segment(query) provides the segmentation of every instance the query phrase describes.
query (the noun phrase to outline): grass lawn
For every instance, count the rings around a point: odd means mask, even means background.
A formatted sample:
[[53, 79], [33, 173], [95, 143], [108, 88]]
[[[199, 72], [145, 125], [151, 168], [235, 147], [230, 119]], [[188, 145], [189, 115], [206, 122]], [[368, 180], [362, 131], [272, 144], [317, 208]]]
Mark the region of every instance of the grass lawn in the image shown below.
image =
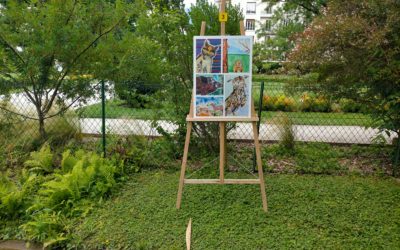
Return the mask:
[[[127, 106], [124, 101], [120, 100], [115, 100], [111, 101], [106, 101], [106, 117], [111, 119], [114, 118], [125, 118], [148, 119], [167, 119], [166, 113], [162, 110], [149, 109], [141, 108], [132, 108]], [[95, 104], [86, 106], [80, 109], [80, 116], [87, 118], [102, 118], [102, 106], [100, 102]]]
[[298, 125], [321, 125], [344, 126], [370, 126], [373, 122], [371, 118], [367, 115], [362, 114], [358, 113], [334, 113], [312, 112], [286, 112], [262, 111], [262, 120], [265, 122], [271, 122], [271, 119], [278, 119], [283, 115], [287, 115], [291, 120], [293, 124]]
[[179, 175], [177, 171], [167, 171], [157, 170], [140, 173], [130, 178], [116, 194], [97, 208], [74, 229], [75, 239], [88, 249], [185, 249], [185, 230], [190, 217], [193, 221], [192, 232], [192, 245], [194, 249], [270, 249], [274, 248], [287, 249], [297, 248], [308, 249], [314, 248], [343, 249], [400, 249], [400, 184], [396, 180], [373, 177], [306, 175], [266, 175], [269, 212], [263, 213], [258, 185], [192, 186], [185, 186], [182, 207], [179, 211], [175, 209], [176, 194]]
[[[332, 113], [310, 112], [283, 112], [292, 119], [293, 124], [302, 125], [335, 125], [342, 126], [340, 125], [355, 126], [366, 126], [370, 125], [372, 121], [369, 116], [358, 113]], [[126, 106], [123, 101], [118, 100], [114, 101], [108, 101], [106, 104], [106, 117], [110, 119], [117, 118], [153, 119], [163, 119], [168, 120], [168, 116], [165, 111], [161, 110], [149, 109], [131, 108]], [[81, 117], [92, 118], [101, 118], [101, 104], [99, 103], [82, 108], [81, 112]], [[262, 115], [262, 119], [264, 122], [268, 121], [270, 122], [272, 118], [277, 118], [282, 115], [282, 112], [267, 111], [263, 111]]]

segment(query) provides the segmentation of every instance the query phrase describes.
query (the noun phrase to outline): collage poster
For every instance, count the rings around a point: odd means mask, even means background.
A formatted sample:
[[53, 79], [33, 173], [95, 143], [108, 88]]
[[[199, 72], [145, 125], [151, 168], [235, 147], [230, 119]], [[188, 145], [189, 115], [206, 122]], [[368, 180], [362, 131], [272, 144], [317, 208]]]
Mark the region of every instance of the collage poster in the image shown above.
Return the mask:
[[250, 36], [194, 36], [194, 90], [195, 95], [194, 102], [195, 117], [234, 117], [247, 118], [251, 116], [251, 96], [252, 44], [253, 38]]

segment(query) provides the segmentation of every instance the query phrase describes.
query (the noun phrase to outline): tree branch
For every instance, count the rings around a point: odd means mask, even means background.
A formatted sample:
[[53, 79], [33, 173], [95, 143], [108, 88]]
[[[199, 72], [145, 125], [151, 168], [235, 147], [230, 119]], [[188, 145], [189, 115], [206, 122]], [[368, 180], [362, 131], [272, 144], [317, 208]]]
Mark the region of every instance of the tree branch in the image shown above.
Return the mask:
[[99, 34], [94, 40], [79, 53], [77, 55], [71, 62], [70, 66], [66, 69], [62, 75], [62, 76], [58, 81], [56, 88], [48, 103], [47, 108], [46, 106], [43, 113], [47, 113], [50, 109], [53, 104], [55, 98], [57, 94], [63, 80], [64, 80], [70, 69], [82, 55], [88, 51], [98, 40], [115, 29], [120, 23], [123, 19], [122, 17], [119, 21], [110, 28], [104, 32]]
[[87, 51], [101, 38], [105, 35], [111, 32], [112, 31], [122, 22], [123, 18], [121, 18], [117, 23], [104, 32], [99, 34], [97, 38], [96, 38], [84, 49], [73, 59], [71, 64], [73, 64]]
[[67, 19], [66, 18], [66, 22], [65, 24], [66, 26], [69, 22], [73, 14], [78, 1], [76, 0], [75, 0], [71, 11]]
[[43, 119], [48, 119], [59, 115], [67, 110], [80, 99], [82, 98], [80, 97], [77, 98], [69, 104], [69, 105], [62, 108], [56, 113], [46, 117]]
[[35, 120], [39, 120], [38, 118], [30, 117], [26, 115], [22, 114], [19, 113], [8, 109], [2, 106], [0, 106], [0, 110], [1, 109], [7, 112], [20, 116], [26, 119]]
[[320, 14], [319, 13], [319, 10], [317, 10], [311, 7], [304, 5], [306, 4], [299, 3], [299, 6], [306, 10], [311, 12], [316, 15]]
[[4, 37], [0, 34], [0, 38], [3, 42], [3, 44], [11, 50], [20, 60], [23, 64], [26, 64], [25, 60], [24, 60], [18, 52], [14, 49], [10, 43], [6, 41]]

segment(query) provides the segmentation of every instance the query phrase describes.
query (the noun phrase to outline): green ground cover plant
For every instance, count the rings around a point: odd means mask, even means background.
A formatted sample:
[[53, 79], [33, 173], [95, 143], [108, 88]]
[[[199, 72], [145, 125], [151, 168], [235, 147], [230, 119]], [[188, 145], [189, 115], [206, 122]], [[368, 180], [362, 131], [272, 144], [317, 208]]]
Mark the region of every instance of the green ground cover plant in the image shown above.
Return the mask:
[[[74, 248], [119, 248], [123, 246], [129, 248], [180, 248], [183, 244], [182, 235], [175, 233], [185, 227], [186, 218], [189, 214], [195, 218], [202, 218], [195, 204], [183, 216], [174, 210], [174, 204], [181, 156], [179, 146], [170, 139], [151, 140], [141, 137], [109, 138], [107, 153], [112, 159], [102, 159], [99, 155], [79, 148], [97, 148], [101, 141], [89, 141], [84, 144], [72, 142], [62, 154], [51, 151], [49, 146], [45, 146], [38, 151], [31, 154], [22, 171], [2, 172], [0, 180], [0, 239], [20, 239], [41, 242], [51, 247]], [[307, 185], [314, 182], [321, 183], [323, 190], [334, 193], [352, 191], [340, 189], [342, 185], [350, 186], [353, 181], [365, 183], [366, 193], [375, 185], [388, 187], [383, 192], [391, 192], [397, 188], [394, 181], [385, 177], [390, 170], [389, 148], [380, 146], [363, 147], [357, 146], [352, 147], [334, 146], [322, 143], [296, 143], [293, 148], [282, 144], [264, 145], [263, 152], [267, 174], [281, 173], [268, 181], [275, 181], [280, 185]], [[209, 236], [208, 231], [213, 232], [249, 209], [250, 214], [245, 215], [250, 218], [256, 217], [265, 218], [260, 207], [258, 188], [253, 186], [241, 188], [233, 187], [232, 198], [223, 199], [232, 187], [222, 187], [222, 192], [215, 196], [215, 192], [220, 191], [220, 187], [201, 190], [199, 198], [211, 203], [206, 206], [206, 216], [217, 216], [213, 223], [208, 224], [200, 219], [195, 224], [205, 226], [200, 235]], [[235, 150], [238, 154], [235, 159], [228, 158], [228, 178], [249, 178], [247, 171], [243, 171], [236, 166], [251, 166], [253, 148], [247, 144], [229, 143], [228, 150]], [[263, 240], [259, 241], [251, 236], [250, 228], [257, 224], [260, 231], [282, 230], [282, 233], [294, 233], [278, 226], [279, 222], [288, 216], [298, 216], [290, 213], [284, 215], [275, 223], [270, 224], [262, 219], [253, 221], [242, 230], [228, 229], [243, 234], [237, 239], [240, 246], [253, 248], [267, 243]], [[214, 156], [193, 147], [194, 150], [190, 156], [192, 178], [217, 176], [217, 170], [213, 164], [205, 164]], [[345, 240], [338, 240], [338, 246], [342, 246], [344, 242], [354, 240], [354, 246], [363, 246], [367, 240], [362, 237], [339, 233]], [[389, 246], [393, 246], [393, 224], [390, 231], [374, 238], [374, 244], [379, 244], [385, 239], [389, 241]], [[161, 238], [172, 236], [164, 245], [160, 245], [160, 241], [150, 241], [142, 235], [142, 231], [151, 235], [161, 234]], [[199, 248], [215, 248], [217, 243], [223, 248], [230, 245], [226, 242], [212, 241], [204, 246], [197, 241]], [[342, 225], [335, 229], [338, 232], [345, 229], [348, 222], [342, 222], [352, 217], [343, 217], [339, 213], [336, 218]], [[157, 203], [160, 207], [155, 210], [154, 216], [144, 223], [145, 216]], [[225, 217], [220, 217], [219, 211], [223, 207], [234, 210]], [[301, 239], [297, 244], [314, 244], [318, 240], [315, 235], [302, 243]], [[298, 201], [304, 212], [309, 201], [307, 197]], [[378, 215], [371, 223], [379, 228], [380, 219], [387, 215]], [[189, 187], [184, 189], [190, 197], [199, 195]], [[129, 209], [133, 219], [121, 222], [118, 218], [132, 218], [124, 214]], [[124, 196], [133, 194], [134, 202], [130, 205], [124, 204], [131, 201]], [[389, 202], [389, 196], [377, 197], [373, 199]], [[308, 228], [303, 233], [315, 233], [311, 228], [313, 224], [307, 224]], [[321, 237], [327, 241], [331, 238], [325, 230]], [[325, 225], [326, 219], [316, 223], [327, 230]], [[304, 214], [298, 219], [304, 222], [310, 219]], [[178, 220], [180, 224], [167, 225], [171, 220]], [[233, 200], [235, 196], [244, 198], [243, 202]], [[281, 198], [274, 196], [283, 204], [288, 197]], [[120, 226], [119, 230], [109, 226], [108, 223]], [[110, 217], [112, 211], [123, 215]], [[325, 209], [321, 209], [321, 213], [315, 217], [323, 217]], [[365, 206], [366, 196], [358, 206]], [[294, 246], [292, 241], [284, 241], [289, 246]], [[110, 208], [111, 203], [117, 204], [115, 208]], [[223, 234], [221, 239], [232, 237]], [[215, 202], [217, 210], [211, 211]], [[132, 228], [130, 223], [140, 223]], [[207, 165], [204, 169], [198, 170], [202, 165]], [[337, 205], [339, 200], [330, 200]], [[361, 227], [364, 236], [366, 227]], [[106, 230], [116, 230], [113, 234]], [[163, 195], [166, 199], [160, 203]], [[118, 230], [135, 233], [123, 233]], [[251, 196], [243, 197], [250, 192]], [[357, 220], [358, 226], [363, 226]], [[171, 234], [171, 228], [176, 232]]]
[[[383, 179], [372, 177], [342, 176], [266, 175], [269, 212], [265, 214], [261, 208], [261, 200], [258, 186], [209, 186], [186, 186], [181, 210], [175, 210], [177, 183], [179, 176], [177, 172], [163, 171], [146, 171], [131, 178], [117, 195], [97, 208], [77, 226], [74, 232], [76, 244], [87, 249], [100, 248], [117, 249], [121, 248], [140, 249], [181, 249], [185, 247], [185, 229], [190, 217], [193, 221], [192, 232], [192, 247], [198, 249], [253, 249], [276, 248], [317, 248], [323, 246], [328, 249], [380, 248], [395, 249], [399, 247], [400, 237], [398, 201], [400, 197], [400, 185], [392, 179]], [[239, 173], [233, 177], [242, 177]]]

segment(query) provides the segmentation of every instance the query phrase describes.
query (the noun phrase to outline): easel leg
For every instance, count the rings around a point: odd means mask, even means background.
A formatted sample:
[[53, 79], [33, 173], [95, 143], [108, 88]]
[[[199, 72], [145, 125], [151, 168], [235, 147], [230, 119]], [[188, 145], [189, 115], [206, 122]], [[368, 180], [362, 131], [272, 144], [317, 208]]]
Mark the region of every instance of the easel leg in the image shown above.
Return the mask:
[[180, 209], [182, 196], [183, 189], [185, 176], [187, 162], [189, 145], [190, 141], [191, 132], [192, 128], [192, 122], [188, 122], [187, 125], [187, 129], [185, 142], [183, 158], [181, 168], [180, 178], [178, 191], [176, 207], [178, 209]]
[[253, 131], [255, 147], [256, 151], [256, 158], [257, 162], [260, 185], [262, 201], [264, 211], [267, 212], [268, 209], [267, 202], [265, 187], [264, 177], [263, 172], [261, 157], [261, 153], [259, 140], [257, 128], [257, 124], [256, 122], [252, 122]]
[[220, 162], [219, 166], [220, 182], [222, 185], [224, 182], [224, 172], [226, 156], [225, 149], [226, 149], [225, 144], [225, 122], [220, 122], [219, 124], [220, 142]]

